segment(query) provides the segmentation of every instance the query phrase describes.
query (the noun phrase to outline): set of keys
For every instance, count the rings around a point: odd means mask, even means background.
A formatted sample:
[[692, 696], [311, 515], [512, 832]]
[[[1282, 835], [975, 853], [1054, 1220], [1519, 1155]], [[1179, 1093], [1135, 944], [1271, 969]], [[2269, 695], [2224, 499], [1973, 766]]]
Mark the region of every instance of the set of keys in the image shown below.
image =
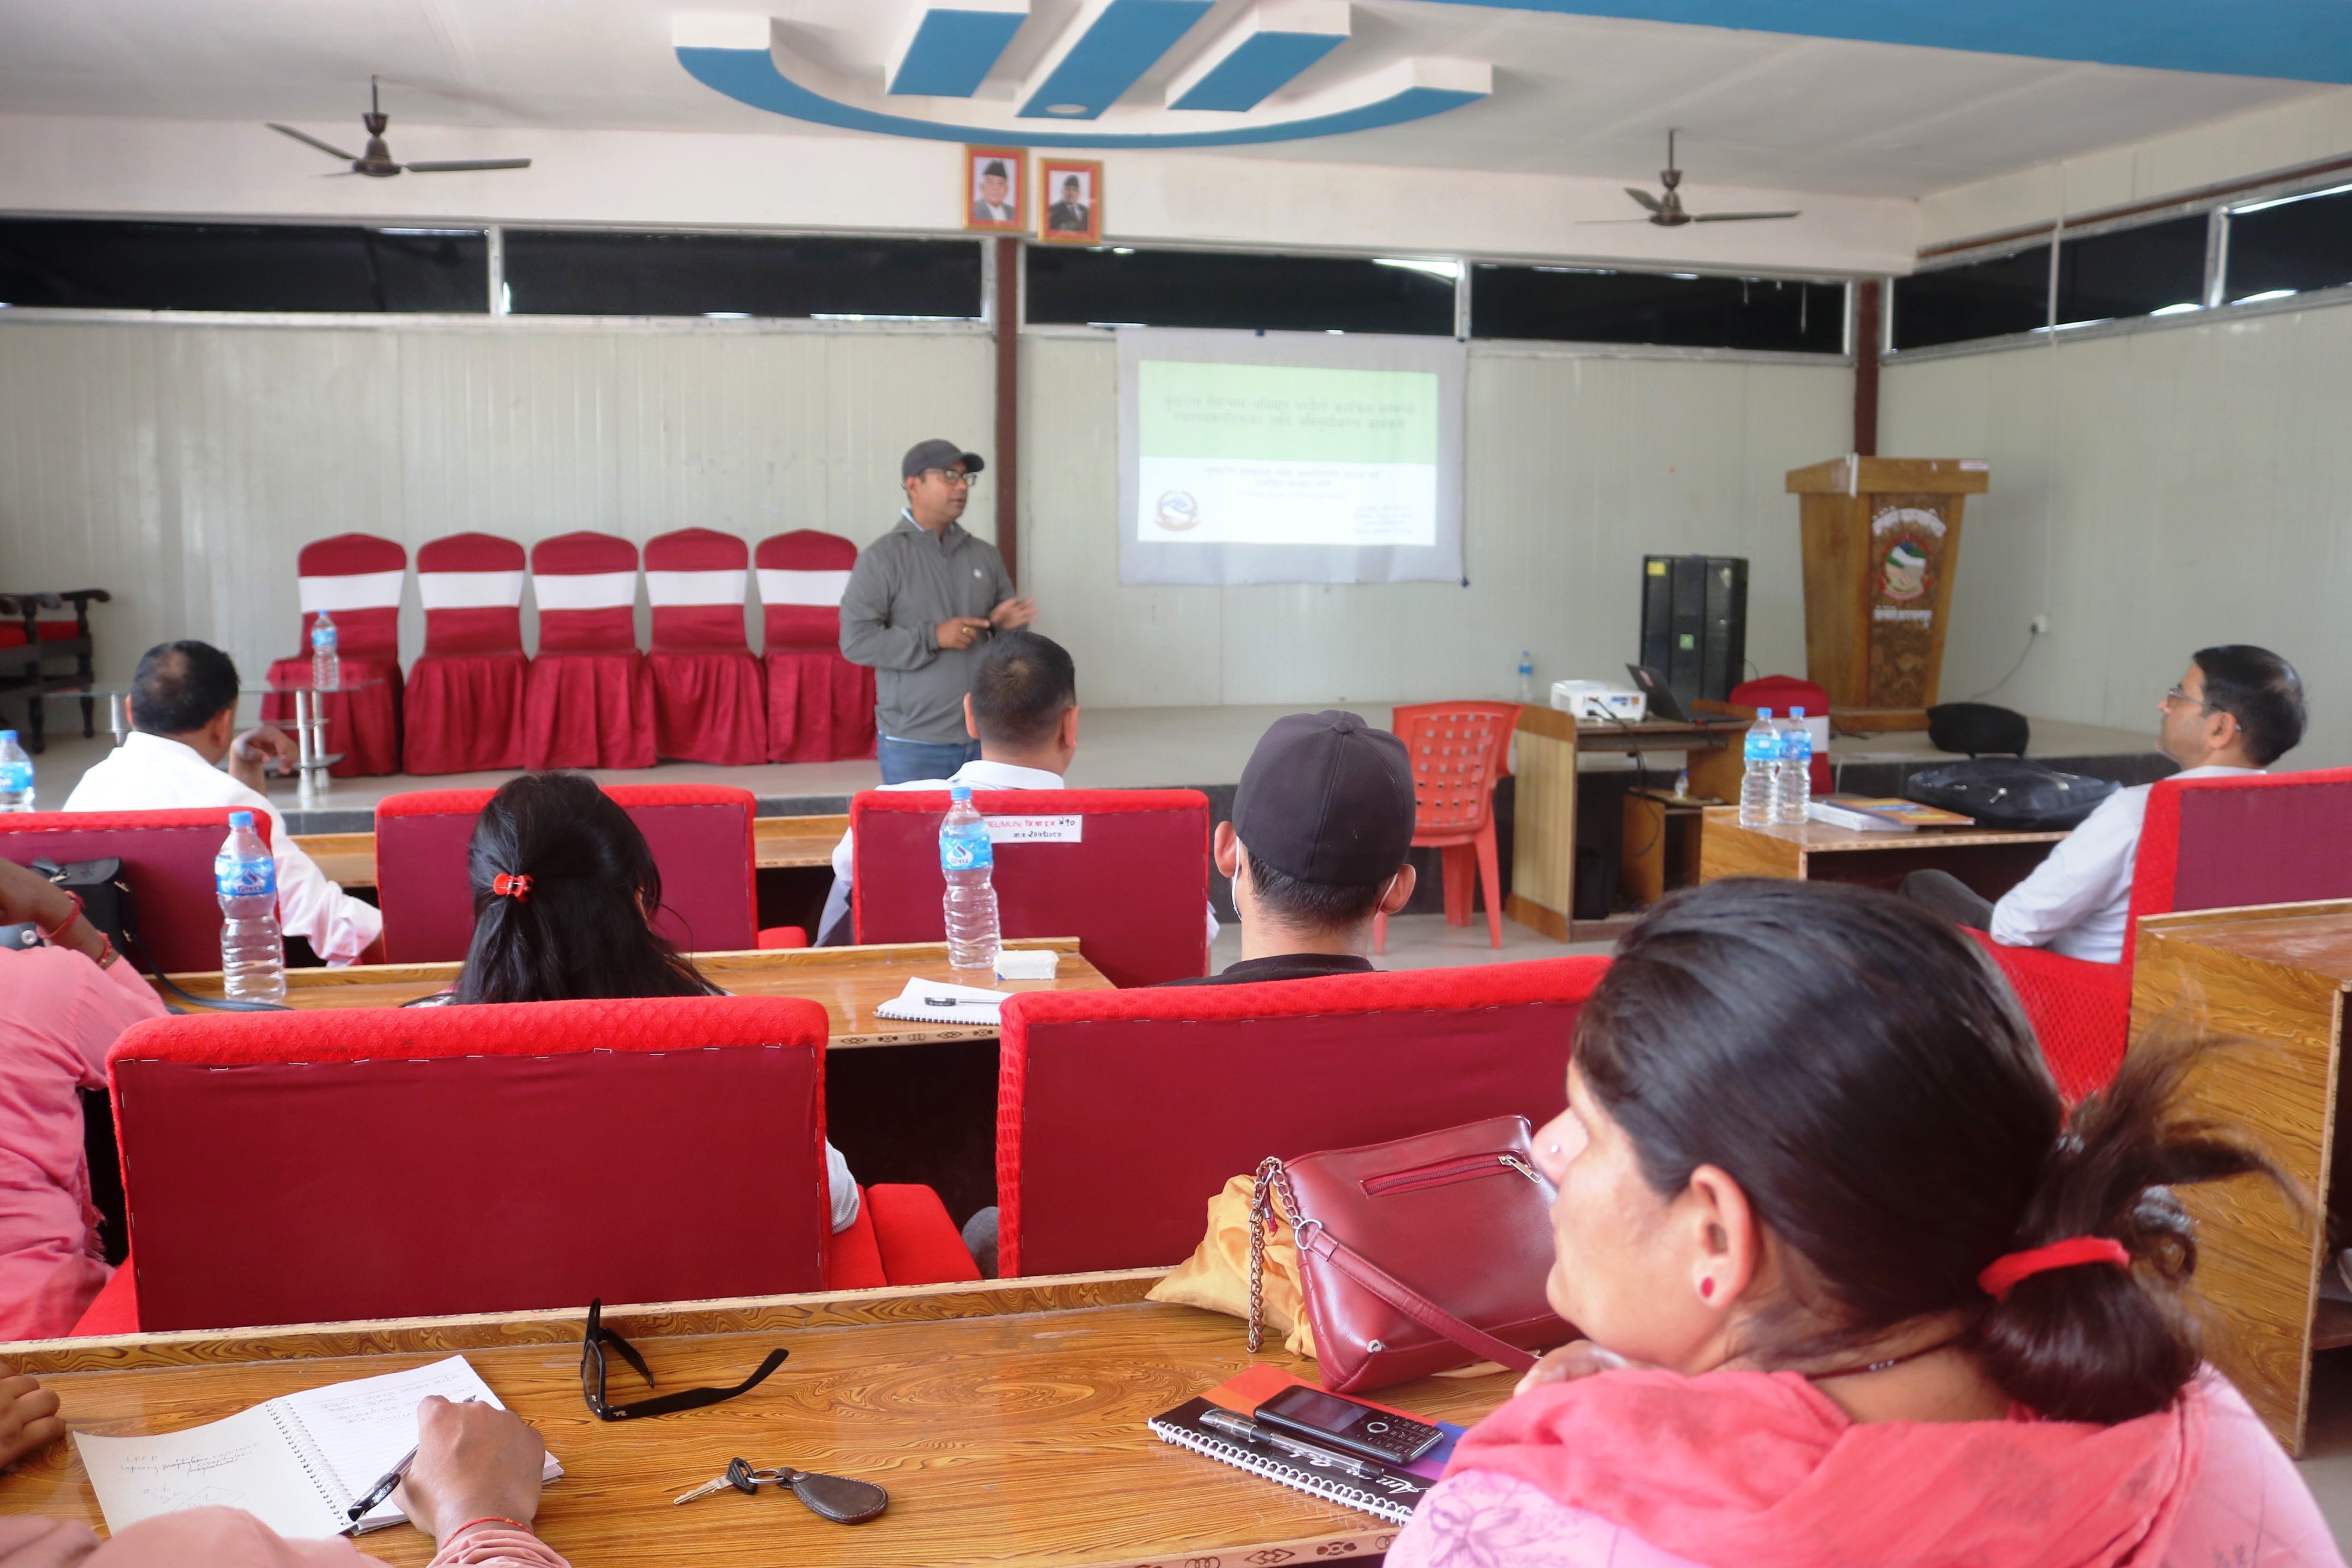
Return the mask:
[[677, 1506], [730, 1489], [748, 1495], [756, 1493], [762, 1485], [789, 1490], [812, 1511], [838, 1524], [860, 1524], [881, 1515], [888, 1505], [888, 1493], [880, 1486], [862, 1480], [803, 1471], [788, 1467], [756, 1468], [740, 1458], [731, 1459], [723, 1475], [674, 1499]]

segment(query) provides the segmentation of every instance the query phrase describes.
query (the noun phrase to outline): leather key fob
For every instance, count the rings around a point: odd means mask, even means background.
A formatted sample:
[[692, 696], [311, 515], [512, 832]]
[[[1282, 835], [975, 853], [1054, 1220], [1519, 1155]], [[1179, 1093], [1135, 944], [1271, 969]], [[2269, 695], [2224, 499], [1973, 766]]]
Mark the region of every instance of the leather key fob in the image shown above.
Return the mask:
[[882, 1515], [888, 1504], [888, 1494], [882, 1487], [867, 1481], [835, 1476], [794, 1471], [790, 1483], [797, 1498], [814, 1513], [842, 1524], [859, 1524]]

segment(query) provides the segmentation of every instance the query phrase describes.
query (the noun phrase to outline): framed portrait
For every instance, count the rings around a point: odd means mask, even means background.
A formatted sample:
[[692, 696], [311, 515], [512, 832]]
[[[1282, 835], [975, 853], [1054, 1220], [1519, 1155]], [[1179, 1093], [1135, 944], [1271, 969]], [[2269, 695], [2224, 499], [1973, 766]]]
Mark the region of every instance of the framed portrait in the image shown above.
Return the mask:
[[1038, 238], [1047, 243], [1099, 244], [1103, 223], [1103, 165], [1098, 162], [1044, 158], [1040, 160], [1040, 179]]
[[1021, 206], [1026, 184], [1026, 153], [1024, 149], [964, 146], [964, 177], [960, 198], [964, 206], [966, 229], [1018, 233], [1027, 226]]

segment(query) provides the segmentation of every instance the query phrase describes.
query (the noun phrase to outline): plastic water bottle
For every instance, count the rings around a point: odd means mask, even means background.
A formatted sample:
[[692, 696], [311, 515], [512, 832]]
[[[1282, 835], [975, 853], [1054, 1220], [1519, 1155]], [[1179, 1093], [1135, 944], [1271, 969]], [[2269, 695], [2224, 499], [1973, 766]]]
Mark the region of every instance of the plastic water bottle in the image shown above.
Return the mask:
[[232, 1000], [281, 1003], [287, 994], [283, 945], [276, 915], [277, 879], [272, 856], [257, 830], [252, 811], [235, 811], [230, 816], [231, 830], [214, 863], [216, 890], [223, 914], [222, 952], [225, 995]]
[[1531, 704], [1535, 701], [1534, 665], [1531, 650], [1523, 650], [1517, 668], [1518, 692], [1520, 701], [1524, 704]]
[[984, 819], [971, 804], [970, 786], [951, 786], [951, 805], [941, 825], [940, 835], [940, 861], [945, 881], [944, 918], [951, 967], [993, 971], [1000, 944], [998, 908], [992, 883], [992, 846]]
[[315, 619], [311, 629], [312, 668], [311, 684], [317, 689], [331, 690], [340, 688], [340, 669], [338, 632], [330, 614], [322, 610]]
[[1811, 734], [1802, 708], [1791, 707], [1789, 719], [1780, 723], [1781, 755], [1773, 799], [1773, 820], [1781, 825], [1801, 825], [1808, 821], [1811, 749]]
[[16, 731], [0, 729], [0, 812], [29, 812], [35, 810], [35, 789], [34, 770], [31, 759], [19, 744]]
[[1781, 740], [1769, 708], [1761, 708], [1755, 722], [1746, 732], [1743, 747], [1744, 771], [1740, 795], [1738, 822], [1743, 826], [1769, 826], [1773, 821]]

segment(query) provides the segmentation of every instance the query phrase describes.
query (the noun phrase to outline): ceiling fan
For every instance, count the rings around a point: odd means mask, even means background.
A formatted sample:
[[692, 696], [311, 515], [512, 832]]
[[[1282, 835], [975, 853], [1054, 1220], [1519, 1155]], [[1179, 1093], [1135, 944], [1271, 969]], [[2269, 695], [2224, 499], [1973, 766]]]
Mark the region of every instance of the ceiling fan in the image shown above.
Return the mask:
[[376, 77], [371, 76], [371, 110], [361, 118], [368, 135], [363, 153], [358, 157], [292, 127], [268, 121], [267, 127], [351, 163], [348, 173], [384, 179], [405, 172], [423, 173], [489, 171], [530, 168], [530, 159], [395, 162], [391, 156], [383, 136], [389, 121], [380, 107]]
[[1785, 219], [1801, 216], [1796, 211], [1691, 214], [1683, 207], [1679, 192], [1682, 173], [1675, 164], [1675, 130], [1669, 129], [1668, 166], [1660, 173], [1664, 194], [1660, 197], [1633, 187], [1625, 187], [1625, 193], [1648, 211], [1649, 216], [1640, 219], [1585, 220], [1589, 222], [1645, 222], [1661, 226], [1674, 227], [1692, 223]]

